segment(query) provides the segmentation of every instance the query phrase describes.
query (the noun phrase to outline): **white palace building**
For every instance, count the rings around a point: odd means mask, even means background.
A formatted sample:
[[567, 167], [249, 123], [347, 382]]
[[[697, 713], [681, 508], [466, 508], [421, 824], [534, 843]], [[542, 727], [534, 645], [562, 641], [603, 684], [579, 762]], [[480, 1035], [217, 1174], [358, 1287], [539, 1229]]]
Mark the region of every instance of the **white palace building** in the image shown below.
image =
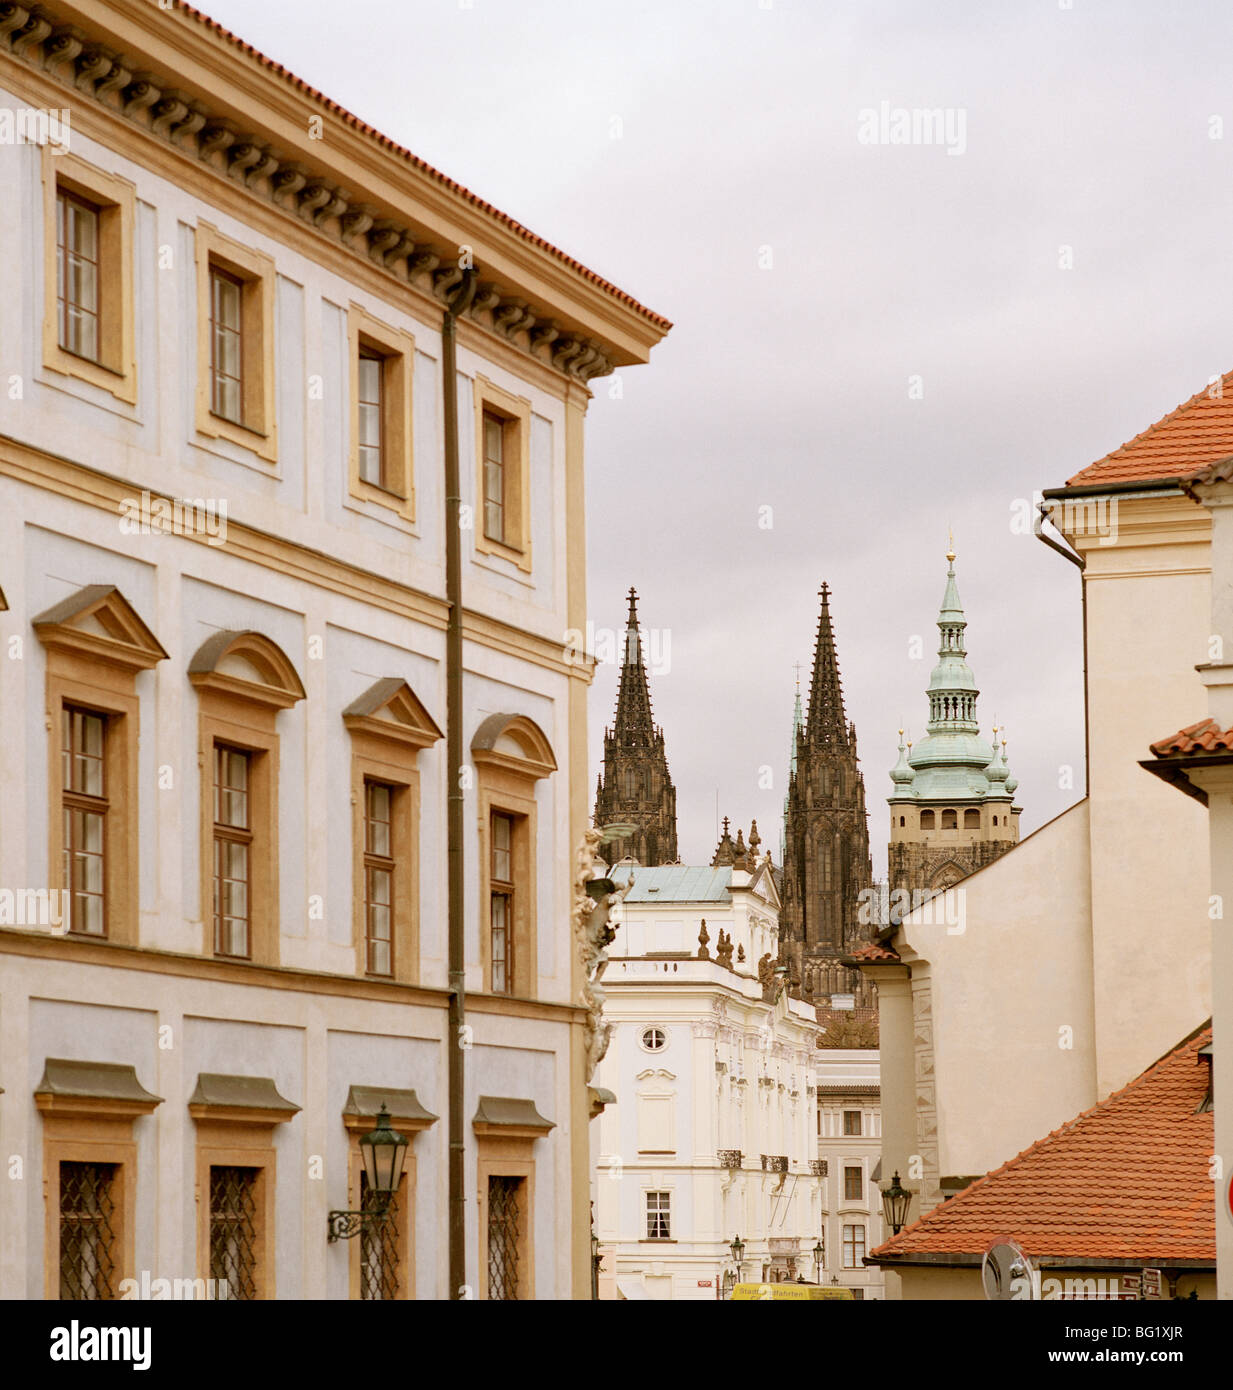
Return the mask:
[[[635, 1299], [717, 1299], [735, 1282], [836, 1281], [880, 1297], [881, 1276], [856, 1258], [858, 1226], [860, 1256], [880, 1238], [879, 1198], [872, 1181], [878, 1158], [877, 1053], [819, 1050], [815, 1006], [789, 996], [777, 969], [779, 899], [768, 855], [750, 867], [615, 866], [609, 873], [620, 888], [634, 880], [619, 907], [619, 923], [603, 979], [611, 1043], [594, 1079], [621, 1099], [606, 1109], [595, 1129], [595, 1195], [601, 1297]], [[844, 1165], [859, 1170], [861, 1191], [844, 1201]], [[853, 1267], [844, 1269], [844, 1225]], [[861, 1112], [858, 1134], [849, 1113], [852, 1109]], [[739, 1267], [731, 1247], [741, 1238]]]

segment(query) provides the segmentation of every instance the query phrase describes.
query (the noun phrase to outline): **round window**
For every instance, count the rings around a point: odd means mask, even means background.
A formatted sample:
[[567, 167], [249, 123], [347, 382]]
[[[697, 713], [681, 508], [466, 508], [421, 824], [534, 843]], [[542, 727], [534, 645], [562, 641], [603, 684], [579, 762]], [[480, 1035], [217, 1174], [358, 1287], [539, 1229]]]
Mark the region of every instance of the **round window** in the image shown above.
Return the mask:
[[658, 1052], [666, 1046], [667, 1039], [664, 1030], [658, 1027], [649, 1027], [644, 1030], [641, 1036], [641, 1044], [648, 1052]]

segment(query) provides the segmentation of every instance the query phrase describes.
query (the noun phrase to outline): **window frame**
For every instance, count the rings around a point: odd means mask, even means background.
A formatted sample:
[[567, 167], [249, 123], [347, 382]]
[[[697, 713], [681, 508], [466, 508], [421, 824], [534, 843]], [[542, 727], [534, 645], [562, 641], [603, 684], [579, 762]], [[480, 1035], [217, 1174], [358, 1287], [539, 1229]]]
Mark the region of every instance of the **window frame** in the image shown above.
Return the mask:
[[[62, 749], [62, 723], [64, 707], [74, 707], [106, 716], [104, 778], [109, 808], [105, 828], [104, 865], [104, 933], [73, 933], [75, 940], [105, 940], [125, 946], [139, 943], [139, 870], [141, 807], [138, 755], [140, 732], [140, 699], [136, 692], [136, 674], [154, 667], [168, 655], [123, 595], [112, 586], [89, 586], [31, 621], [45, 651], [48, 776], [48, 885], [66, 891], [72, 886], [64, 880], [64, 807]], [[63, 923], [57, 934], [68, 934]]]
[[491, 940], [486, 920], [491, 900], [491, 818], [494, 811], [514, 817], [514, 975], [511, 992], [494, 997], [535, 998], [538, 991], [537, 917], [538, 871], [538, 832], [536, 782], [556, 771], [555, 758], [543, 732], [526, 715], [494, 714], [485, 719], [471, 742], [471, 757], [476, 771], [480, 897], [485, 924], [480, 933], [482, 991], [492, 995]]
[[[842, 1265], [843, 1270], [860, 1270], [865, 1268], [863, 1258], [867, 1251], [867, 1228], [864, 1222], [854, 1222], [850, 1223], [841, 1223]], [[849, 1231], [854, 1233], [850, 1241], [848, 1235]], [[849, 1262], [849, 1247], [851, 1247], [851, 1262]]]
[[[347, 335], [349, 404], [348, 490], [350, 498], [382, 509], [413, 525], [416, 519], [413, 438], [413, 403], [415, 340], [411, 332], [388, 325], [352, 301], [347, 309]], [[359, 360], [364, 354], [381, 358], [383, 483], [373, 483], [362, 476], [360, 442]]]
[[[61, 350], [100, 365], [102, 348], [102, 295], [101, 272], [103, 268], [102, 209], [96, 204], [57, 181], [56, 198], [57, 338]], [[73, 207], [89, 215], [93, 222], [94, 257], [81, 257], [94, 267], [93, 307], [87, 309], [78, 301], [71, 298], [69, 288], [71, 263], [75, 254], [70, 247], [68, 235], [68, 218], [61, 213]], [[88, 314], [94, 321], [94, 354], [71, 347], [66, 340], [70, 335], [71, 307]]]
[[[275, 264], [272, 258], [224, 235], [212, 224], [201, 219], [194, 232], [197, 276], [197, 353], [195, 433], [200, 437], [228, 440], [269, 463], [278, 462], [275, 384]], [[216, 270], [239, 282], [241, 293], [241, 420], [234, 421], [214, 411], [213, 300], [213, 283]]]
[[[531, 404], [529, 400], [506, 391], [481, 374], [477, 374], [474, 383], [474, 417], [476, 472], [473, 534], [476, 554], [505, 559], [529, 574], [532, 566], [530, 486], [530, 444]], [[486, 484], [486, 416], [503, 422], [503, 501], [505, 522], [504, 539], [497, 540], [487, 535], [485, 512]]]
[[[252, 750], [215, 738], [212, 742], [211, 772], [213, 821], [211, 835], [212, 848], [211, 865], [214, 886], [213, 901], [213, 956], [220, 959], [237, 960], [251, 960], [253, 943], [253, 899], [255, 851], [255, 834], [253, 826], [253, 793], [257, 754]], [[243, 918], [246, 949], [242, 953], [221, 950], [220, 941], [224, 934], [224, 916], [219, 912], [222, 903], [221, 882], [232, 881], [219, 874], [219, 847], [226, 844], [239, 844], [246, 848], [245, 906], [246, 912]], [[219, 782], [219, 769], [225, 755], [241, 758], [245, 769], [245, 823], [241, 825], [220, 818], [220, 804], [223, 792], [239, 790], [226, 782]]]
[[[130, 181], [104, 171], [69, 153], [54, 155], [48, 145], [42, 151], [42, 175], [44, 199], [44, 297], [42, 365], [45, 369], [89, 383], [131, 406], [136, 406], [138, 385], [134, 307], [135, 283], [134, 255], [135, 189]], [[58, 199], [61, 193], [93, 207], [98, 212], [98, 354], [93, 359], [61, 345], [58, 282], [59, 250], [57, 230]]]
[[[865, 1185], [863, 1168], [858, 1164], [844, 1164], [843, 1171], [843, 1199], [845, 1203], [863, 1203], [865, 1199]], [[858, 1190], [854, 1195], [850, 1190], [853, 1185], [857, 1186]], [[855, 1177], [855, 1184], [851, 1181], [853, 1173]]]
[[[61, 703], [61, 758], [67, 757], [70, 765], [69, 782], [74, 781], [78, 758], [77, 719], [96, 719], [101, 723], [100, 792], [96, 795], [64, 784], [64, 776], [60, 780], [60, 798], [62, 826], [77, 813], [99, 816], [101, 823], [102, 888], [100, 893], [102, 926], [100, 931], [93, 932], [75, 925], [77, 892], [74, 885], [73, 862], [76, 844], [76, 835], [65, 827], [62, 845], [65, 857], [64, 881], [69, 893], [69, 917], [68, 934], [95, 939], [107, 939], [108, 870], [111, 802], [108, 797], [108, 780], [107, 773], [109, 730], [114, 718], [106, 713], [67, 701]], [[65, 720], [69, 727], [69, 745], [65, 747], [63, 737]]]
[[[487, 926], [488, 938], [489, 992], [509, 996], [514, 993], [518, 977], [519, 952], [516, 948], [516, 927], [519, 902], [520, 840], [517, 817], [504, 808], [492, 809], [489, 815], [489, 869]], [[503, 985], [498, 988], [496, 945], [497, 928], [495, 911], [498, 901], [504, 904], [504, 947], [501, 962]], [[507, 856], [508, 875], [504, 878], [498, 878], [498, 855], [503, 853]], [[504, 847], [498, 844], [498, 825], [507, 827], [508, 842]]]
[[[443, 736], [408, 684], [400, 678], [384, 678], [344, 711], [343, 720], [351, 738], [352, 865], [352, 911], [356, 974], [367, 978], [413, 984], [419, 982], [421, 789], [418, 754]], [[391, 847], [395, 870], [391, 911], [391, 975], [373, 975], [368, 969], [366, 783], [379, 782], [395, 789], [391, 809]]]
[[[842, 1112], [843, 1118], [843, 1137], [864, 1137], [863, 1111], [859, 1109], [849, 1109], [845, 1108]], [[849, 1128], [850, 1122], [854, 1118], [856, 1128]]]
[[[191, 660], [188, 676], [198, 695], [199, 864], [203, 953], [206, 957], [241, 964], [278, 965], [281, 951], [281, 922], [279, 888], [279, 842], [280, 738], [276, 716], [305, 697], [303, 687], [291, 662], [276, 644], [259, 632], [223, 630], [207, 640]], [[249, 857], [249, 956], [221, 956], [215, 951], [214, 892], [214, 748], [221, 744], [249, 754], [249, 827], [252, 833]], [[245, 679], [219, 669], [233, 657], [247, 663], [262, 679]]]
[[[643, 1204], [645, 1236], [641, 1237], [643, 1241], [670, 1241], [674, 1239], [672, 1235], [672, 1207], [671, 1203], [672, 1189], [657, 1188], [644, 1190], [644, 1200]], [[652, 1234], [651, 1225], [653, 1215], [656, 1220], [656, 1225], [663, 1224], [666, 1228], [664, 1234]], [[664, 1199], [663, 1204], [658, 1206], [652, 1211], [651, 1198]]]

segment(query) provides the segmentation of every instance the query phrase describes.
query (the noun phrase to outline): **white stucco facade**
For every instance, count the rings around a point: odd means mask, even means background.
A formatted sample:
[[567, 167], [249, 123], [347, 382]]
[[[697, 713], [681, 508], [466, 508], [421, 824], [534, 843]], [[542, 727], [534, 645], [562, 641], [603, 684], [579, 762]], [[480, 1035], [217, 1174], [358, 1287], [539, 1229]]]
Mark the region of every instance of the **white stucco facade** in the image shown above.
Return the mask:
[[[45, 328], [57, 291], [46, 278], [47, 180], [57, 180], [55, 156], [33, 144], [0, 146], [0, 236], [12, 250], [0, 270], [4, 390], [0, 391], [0, 691], [6, 734], [0, 765], [0, 886], [16, 894], [60, 883], [47, 828], [59, 816], [48, 644], [31, 622], [93, 586], [113, 586], [162, 651], [132, 677], [132, 768], [125, 804], [108, 810], [108, 856], [131, 809], [136, 840], [131, 936], [69, 934], [46, 923], [0, 920], [0, 1148], [12, 1179], [0, 1185], [0, 1299], [54, 1297], [44, 1109], [34, 1101], [48, 1058], [129, 1067], [158, 1104], [130, 1122], [134, 1156], [126, 1157], [125, 1272], [189, 1279], [203, 1271], [197, 1129], [187, 1107], [201, 1074], [266, 1078], [295, 1111], [272, 1122], [264, 1289], [280, 1298], [354, 1297], [353, 1242], [326, 1243], [326, 1213], [357, 1205], [344, 1108], [352, 1086], [413, 1090], [428, 1119], [411, 1137], [417, 1185], [402, 1296], [447, 1296], [447, 1061], [451, 1047], [466, 1047], [467, 1287], [473, 1297], [484, 1287], [483, 1164], [507, 1120], [471, 1131], [481, 1096], [531, 1102], [544, 1127], [516, 1137], [525, 1152], [523, 1297], [587, 1297], [587, 1119], [577, 947], [571, 926], [574, 852], [586, 823], [585, 693], [590, 669], [563, 656], [562, 635], [585, 615], [581, 446], [587, 386], [514, 333], [497, 332], [489, 310], [458, 325], [457, 382], [463, 515], [482, 515], [479, 424], [484, 392], [518, 412], [527, 528], [518, 557], [478, 543], [475, 523], [463, 531], [463, 769], [446, 767], [446, 621], [442, 306], [428, 281], [389, 273], [364, 236], [327, 238], [294, 197], [280, 206], [206, 155], [91, 98], [76, 99], [73, 165], [131, 192], [132, 238], [123, 265], [133, 328], [132, 399], [48, 363]], [[188, 673], [195, 654], [217, 632], [255, 633], [282, 653], [303, 690], [271, 715], [277, 759], [269, 793], [277, 850], [264, 960], [218, 959], [211, 949], [202, 809], [213, 770], [202, 750], [202, 693]], [[356, 852], [356, 743], [343, 713], [379, 682], [402, 682], [425, 712], [427, 733], [413, 755], [416, 840], [401, 863], [417, 958], [394, 978], [373, 977], [356, 931], [365, 871]], [[206, 227], [268, 263], [269, 310], [258, 341], [269, 353], [273, 415], [247, 439], [202, 432], [198, 260]], [[403, 344], [413, 496], [392, 507], [357, 490], [347, 464], [355, 443], [349, 318], [358, 309]], [[518, 776], [528, 848], [516, 892], [526, 893], [532, 934], [516, 992], [491, 989], [487, 880], [489, 781]], [[447, 1038], [447, 795], [463, 785], [467, 1034]], [[173, 13], [186, 84], [212, 64], [218, 93], [244, 83], [257, 122], [284, 96], [280, 77]], [[120, 518], [142, 496], [206, 499], [226, 521], [221, 534], [134, 533]], [[44, 72], [2, 53], [0, 107], [25, 108], [70, 98]], [[496, 713], [538, 730], [548, 751], [529, 775], [519, 738], [498, 736], [483, 768], [470, 752], [479, 726]], [[110, 657], [115, 637], [87, 616], [67, 636]], [[260, 671], [238, 659], [215, 678], [261, 694]], [[314, 152], [304, 135], [306, 159], [354, 157], [341, 137]], [[412, 175], [381, 168], [397, 196], [410, 197]], [[458, 241], [471, 210], [439, 229]], [[93, 22], [108, 23], [108, 6], [86, 4]], [[308, 125], [287, 115], [286, 141]]]
[[[775, 981], [778, 899], [766, 865], [758, 869], [636, 869], [603, 981], [612, 1041], [595, 1080], [618, 1096], [597, 1125], [595, 1179], [596, 1227], [604, 1262], [600, 1288], [606, 1297], [714, 1300], [735, 1268], [730, 1246], [737, 1235], [745, 1242], [740, 1278], [748, 1283], [814, 1276], [814, 1251], [826, 1217], [826, 1182], [819, 1174], [815, 1080], [817, 1023], [813, 1006], [790, 998]], [[715, 959], [722, 932], [731, 965]], [[631, 870], [618, 866], [611, 875], [622, 884]]]

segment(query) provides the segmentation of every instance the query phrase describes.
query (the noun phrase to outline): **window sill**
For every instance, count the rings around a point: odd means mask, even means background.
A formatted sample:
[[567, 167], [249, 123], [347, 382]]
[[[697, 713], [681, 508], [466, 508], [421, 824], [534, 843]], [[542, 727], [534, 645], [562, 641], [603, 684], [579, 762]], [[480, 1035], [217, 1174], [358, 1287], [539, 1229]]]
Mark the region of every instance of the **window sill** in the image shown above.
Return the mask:
[[676, 1238], [642, 1238], [636, 1243], [643, 1244], [654, 1244], [659, 1245], [674, 1244], [678, 1243]]

